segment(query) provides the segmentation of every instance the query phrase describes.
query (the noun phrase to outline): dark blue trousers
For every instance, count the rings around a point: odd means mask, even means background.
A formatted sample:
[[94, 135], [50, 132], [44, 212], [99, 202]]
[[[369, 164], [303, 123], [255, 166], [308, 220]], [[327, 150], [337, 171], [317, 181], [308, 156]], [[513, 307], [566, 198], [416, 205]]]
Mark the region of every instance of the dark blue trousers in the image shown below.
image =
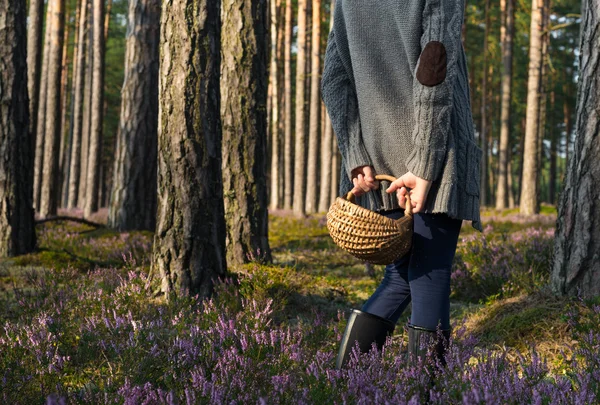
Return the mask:
[[[434, 214], [416, 213], [414, 217], [414, 229], [412, 247], [410, 252], [393, 263], [386, 266], [384, 277], [377, 289], [362, 307], [362, 311], [374, 314], [397, 322], [408, 305], [412, 300], [412, 310], [410, 323], [416, 326], [435, 330], [440, 322], [440, 329], [449, 329], [449, 304], [451, 268], [455, 253], [462, 220], [453, 219], [444, 214]], [[383, 215], [395, 219], [403, 217], [403, 210], [397, 210]]]

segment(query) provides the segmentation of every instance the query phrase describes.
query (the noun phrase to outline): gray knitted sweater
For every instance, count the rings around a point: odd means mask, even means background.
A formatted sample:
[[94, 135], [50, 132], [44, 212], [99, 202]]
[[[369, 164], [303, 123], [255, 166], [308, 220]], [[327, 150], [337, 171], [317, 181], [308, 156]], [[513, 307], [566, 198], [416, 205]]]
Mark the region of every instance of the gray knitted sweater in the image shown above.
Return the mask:
[[[377, 173], [399, 177], [409, 171], [421, 178], [433, 181], [423, 212], [435, 213], [443, 212], [454, 218], [472, 220], [472, 226], [481, 232], [479, 193], [481, 150], [475, 141], [468, 86], [466, 57], [460, 38], [464, 7], [463, 0], [336, 0], [333, 27], [329, 35], [321, 86], [323, 99], [332, 122], [342, 156], [342, 177], [340, 194], [351, 189], [350, 172], [357, 167], [371, 164]], [[369, 193], [370, 198], [360, 198], [358, 203], [370, 209], [398, 207], [397, 198], [385, 194], [384, 186], [377, 192]]]

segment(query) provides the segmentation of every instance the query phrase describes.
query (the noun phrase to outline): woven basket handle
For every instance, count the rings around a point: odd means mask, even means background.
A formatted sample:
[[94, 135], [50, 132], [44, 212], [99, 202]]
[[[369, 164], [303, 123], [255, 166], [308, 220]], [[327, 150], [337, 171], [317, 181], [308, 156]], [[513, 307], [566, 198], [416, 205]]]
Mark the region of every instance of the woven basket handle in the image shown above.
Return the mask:
[[[411, 216], [413, 215], [412, 210], [412, 204], [411, 202], [409, 193], [407, 193], [406, 196], [407, 201], [406, 202], [405, 215], [409, 215]], [[390, 182], [393, 182], [397, 179], [391, 175], [379, 174], [375, 176], [376, 181], [377, 180], [386, 180]], [[355, 195], [351, 192], [353, 191], [349, 191], [346, 196], [345, 199], [350, 202], [354, 203], [355, 201]]]

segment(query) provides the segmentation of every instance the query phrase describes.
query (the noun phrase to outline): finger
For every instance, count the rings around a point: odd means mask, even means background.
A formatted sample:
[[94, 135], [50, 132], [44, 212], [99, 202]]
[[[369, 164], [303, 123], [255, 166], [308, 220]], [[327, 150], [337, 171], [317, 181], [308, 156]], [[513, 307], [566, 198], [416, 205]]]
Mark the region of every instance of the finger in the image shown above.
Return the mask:
[[363, 190], [358, 186], [358, 180], [359, 179], [355, 178], [353, 180], [354, 187], [351, 191], [355, 196], [359, 196], [363, 194]]
[[405, 209], [406, 199], [400, 192], [400, 190], [397, 190], [397, 197], [399, 205], [401, 208]]
[[359, 174], [358, 177], [358, 185], [365, 193], [370, 191], [370, 189], [368, 185], [366, 183], [362, 174]]
[[405, 186], [404, 181], [401, 177], [393, 182], [392, 182], [386, 191], [387, 193], [391, 193], [395, 191], [400, 188]]
[[365, 166], [363, 169], [364, 176], [366, 181], [369, 182], [374, 182], [375, 180], [375, 178], [373, 170], [371, 166]]

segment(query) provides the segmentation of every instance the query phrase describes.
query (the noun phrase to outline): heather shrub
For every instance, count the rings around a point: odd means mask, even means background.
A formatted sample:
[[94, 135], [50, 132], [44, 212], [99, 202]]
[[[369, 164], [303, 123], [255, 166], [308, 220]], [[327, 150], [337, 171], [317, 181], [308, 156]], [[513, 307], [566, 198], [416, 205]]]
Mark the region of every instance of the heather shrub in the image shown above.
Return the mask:
[[525, 292], [531, 292], [548, 282], [551, 267], [554, 235], [554, 228], [528, 228], [508, 234], [507, 233], [493, 234], [493, 225], [487, 225], [483, 234], [479, 235], [474, 234], [462, 237], [458, 246], [452, 272], [452, 296], [457, 299], [476, 302], [494, 296], [511, 296]]

